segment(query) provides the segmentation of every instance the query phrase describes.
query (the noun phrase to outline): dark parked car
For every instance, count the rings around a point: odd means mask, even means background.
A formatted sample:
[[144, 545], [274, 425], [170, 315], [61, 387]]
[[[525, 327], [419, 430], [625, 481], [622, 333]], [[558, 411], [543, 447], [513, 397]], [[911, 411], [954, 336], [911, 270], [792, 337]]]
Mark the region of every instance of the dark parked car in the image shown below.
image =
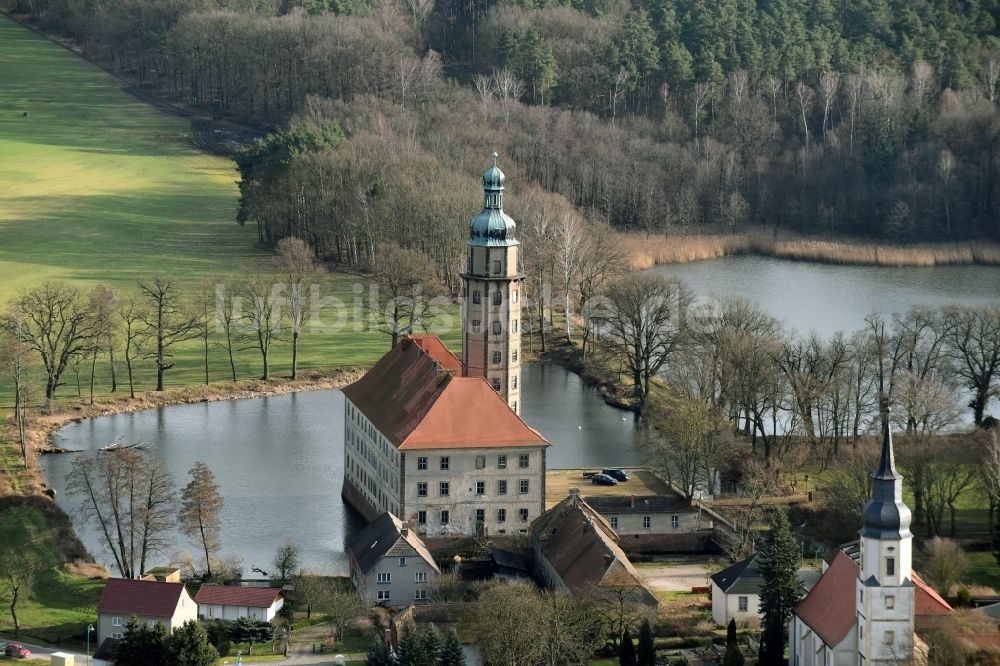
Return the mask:
[[629, 474], [623, 469], [619, 469], [603, 469], [602, 474], [610, 477], [614, 479], [619, 482], [627, 481], [631, 478]]
[[614, 478], [608, 475], [601, 473], [603, 474], [594, 474], [591, 478], [592, 484], [613, 486], [618, 484], [618, 481]]
[[21, 644], [12, 642], [7, 644], [4, 651], [5, 656], [15, 658], [26, 658], [31, 655], [31, 652]]

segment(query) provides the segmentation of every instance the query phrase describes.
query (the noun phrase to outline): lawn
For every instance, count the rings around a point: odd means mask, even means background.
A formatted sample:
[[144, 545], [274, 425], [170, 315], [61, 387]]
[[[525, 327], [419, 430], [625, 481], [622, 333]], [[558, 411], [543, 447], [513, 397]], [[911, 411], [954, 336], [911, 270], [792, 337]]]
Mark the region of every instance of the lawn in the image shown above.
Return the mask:
[[[96, 619], [95, 610], [104, 581], [68, 571], [57, 558], [60, 551], [54, 542], [59, 538], [58, 533], [39, 509], [29, 506], [17, 506], [0, 513], [0, 544], [22, 541], [28, 535], [42, 563], [43, 569], [36, 579], [31, 597], [19, 604], [18, 613], [22, 628], [22, 637], [29, 642], [66, 642], [83, 645], [86, 625]], [[9, 638], [13, 637], [13, 624], [5, 603], [0, 618], [0, 631]]]
[[[163, 274], [189, 286], [199, 280], [231, 277], [266, 262], [270, 255], [256, 246], [256, 231], [234, 222], [238, 199], [237, 174], [233, 161], [204, 153], [191, 146], [189, 122], [144, 104], [122, 90], [121, 82], [78, 56], [4, 17], [0, 17], [0, 309], [21, 290], [52, 280], [68, 281], [86, 288], [104, 282], [124, 294], [131, 293], [137, 280]], [[317, 311], [324, 325], [340, 322], [341, 327], [311, 327], [300, 341], [300, 369], [368, 365], [389, 347], [387, 336], [363, 331], [358, 285], [366, 286], [364, 278], [340, 274], [324, 277], [319, 294], [326, 304]], [[168, 386], [203, 382], [202, 351], [197, 340], [176, 349], [177, 367], [166, 374]], [[220, 335], [212, 335], [209, 376], [213, 381], [228, 378], [228, 362]], [[78, 381], [84, 394], [89, 388], [89, 364], [67, 371], [59, 396], [75, 397]], [[237, 356], [239, 377], [246, 378], [261, 374], [260, 354], [247, 343]], [[278, 341], [272, 351], [272, 372], [278, 376], [289, 373], [291, 351], [287, 341]], [[140, 362], [136, 377], [139, 390], [150, 389], [154, 379], [153, 367], [148, 361]], [[109, 391], [110, 379], [106, 361], [101, 363], [95, 376], [97, 392]], [[10, 405], [12, 392], [5, 377], [0, 379], [0, 408]], [[459, 339], [457, 325], [444, 335], [453, 348]]]
[[962, 577], [962, 581], [969, 584], [987, 587], [1000, 591], [1000, 571], [993, 553], [985, 551], [967, 553], [969, 568]]

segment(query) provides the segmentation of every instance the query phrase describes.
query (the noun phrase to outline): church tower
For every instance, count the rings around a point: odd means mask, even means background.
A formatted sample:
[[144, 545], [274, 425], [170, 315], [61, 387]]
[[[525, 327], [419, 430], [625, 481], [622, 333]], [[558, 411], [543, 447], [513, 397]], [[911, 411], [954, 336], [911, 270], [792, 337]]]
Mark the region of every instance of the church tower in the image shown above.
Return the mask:
[[872, 498], [864, 508], [860, 542], [861, 564], [856, 590], [859, 662], [861, 666], [898, 664], [912, 659], [914, 643], [915, 588], [912, 579], [912, 535], [910, 531], [911, 513], [902, 498], [902, 478], [895, 469], [893, 447], [886, 406], [883, 410], [883, 441], [879, 468], [872, 475]]
[[519, 242], [516, 237], [516, 224], [503, 210], [504, 173], [496, 166], [497, 153], [493, 152], [494, 165], [483, 174], [484, 210], [471, 221], [468, 244], [467, 269], [462, 275], [464, 286], [462, 362], [466, 376], [482, 376], [497, 390], [515, 412], [520, 414], [520, 336], [522, 268]]

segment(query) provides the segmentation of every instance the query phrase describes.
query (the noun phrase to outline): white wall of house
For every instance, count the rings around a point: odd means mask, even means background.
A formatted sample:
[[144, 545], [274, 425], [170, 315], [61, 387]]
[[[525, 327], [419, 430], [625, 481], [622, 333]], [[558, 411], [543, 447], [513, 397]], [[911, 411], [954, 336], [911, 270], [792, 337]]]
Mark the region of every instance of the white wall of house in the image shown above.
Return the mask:
[[713, 620], [716, 624], [726, 626], [730, 620], [735, 618], [737, 622], [760, 617], [759, 600], [759, 595], [753, 594], [725, 594], [717, 584], [712, 581], [711, 586], [712, 612]]
[[439, 573], [414, 552], [412, 556], [385, 556], [365, 575], [355, 571], [352, 576], [360, 595], [372, 604], [382, 603], [397, 606], [427, 603], [440, 578]]
[[355, 407], [351, 400], [346, 399], [345, 456], [345, 474], [352, 485], [356, 487], [373, 507], [376, 515], [387, 512], [400, 516], [400, 476], [399, 472], [401, 455], [397, 448], [376, 429], [366, 416]]
[[[403, 468], [403, 521], [412, 520], [415, 531], [424, 535], [475, 534], [480, 516], [486, 534], [526, 534], [531, 522], [543, 513], [545, 468], [544, 447], [509, 447], [505, 448], [450, 448], [405, 452]], [[447, 484], [447, 494], [443, 494], [442, 484]], [[447, 459], [447, 469], [443, 469], [443, 459]], [[447, 524], [443, 521], [447, 512]], [[421, 494], [426, 487], [426, 495]]]
[[[153, 627], [158, 623], [162, 623], [169, 633], [188, 621], [198, 621], [198, 607], [185, 589], [181, 594], [172, 617], [168, 618], [147, 616], [136, 616], [139, 621]], [[131, 618], [135, 614], [129, 613], [98, 613], [97, 640], [102, 641], [107, 638], [121, 638]]]
[[284, 604], [283, 598], [278, 598], [270, 607], [266, 608], [212, 604], [201, 604], [198, 608], [199, 616], [205, 620], [217, 620], [235, 621], [243, 617], [251, 617], [259, 620], [272, 621]]
[[[688, 533], [713, 526], [711, 520], [707, 515], [701, 521], [696, 511], [678, 511], [669, 513], [622, 513], [618, 514], [609, 512], [602, 514], [609, 522], [618, 534], [630, 535], [635, 534], [655, 534]], [[636, 498], [637, 506], [641, 507], [641, 498]]]

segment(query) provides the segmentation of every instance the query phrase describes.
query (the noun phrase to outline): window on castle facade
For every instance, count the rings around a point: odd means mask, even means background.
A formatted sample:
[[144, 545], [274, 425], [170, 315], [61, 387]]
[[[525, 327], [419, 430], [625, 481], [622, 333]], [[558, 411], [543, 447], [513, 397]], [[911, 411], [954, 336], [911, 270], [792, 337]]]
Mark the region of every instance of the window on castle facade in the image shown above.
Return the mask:
[[426, 470], [428, 466], [428, 461], [427, 457], [417, 457], [417, 469], [421, 471]]
[[474, 290], [472, 293], [472, 300], [473, 304], [480, 304], [481, 302], [481, 292], [478, 290]]
[[445, 481], [439, 483], [439, 492], [440, 496], [449, 496], [450, 492], [450, 483]]
[[499, 351], [496, 351], [492, 352], [492, 362], [495, 364], [500, 364], [502, 359], [502, 353]]
[[492, 382], [492, 385], [493, 389], [499, 392], [501, 389], [501, 383], [499, 378], [493, 378], [491, 384]]
[[475, 333], [479, 333], [481, 328], [480, 324], [480, 320], [472, 320], [472, 332]]
[[496, 289], [493, 293], [493, 298], [492, 300], [494, 305], [498, 305], [502, 304], [502, 292], [500, 289]]
[[501, 322], [497, 321], [493, 321], [493, 334], [495, 335], [499, 335], [502, 333], [502, 329]]

